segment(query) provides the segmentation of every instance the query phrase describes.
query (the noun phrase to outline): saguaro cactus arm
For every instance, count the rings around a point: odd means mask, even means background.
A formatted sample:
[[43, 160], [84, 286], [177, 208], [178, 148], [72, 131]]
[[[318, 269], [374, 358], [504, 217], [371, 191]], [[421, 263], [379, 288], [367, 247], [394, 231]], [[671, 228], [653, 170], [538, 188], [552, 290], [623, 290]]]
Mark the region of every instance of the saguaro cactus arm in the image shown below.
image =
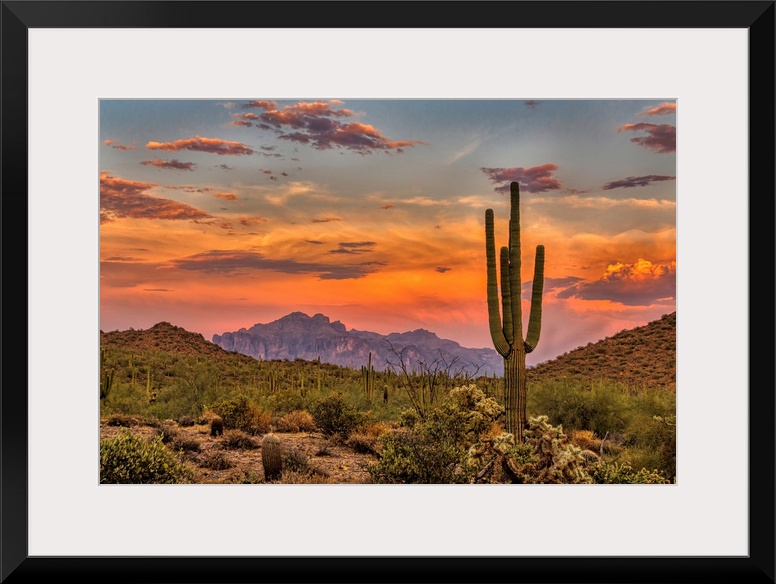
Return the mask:
[[492, 209], [487, 209], [485, 218], [486, 226], [486, 253], [487, 275], [487, 297], [490, 333], [495, 348], [502, 357], [506, 357], [510, 353], [511, 348], [505, 337], [500, 314], [498, 282], [496, 264], [494, 225], [494, 215]]
[[532, 289], [531, 308], [528, 329], [524, 344], [526, 353], [532, 352], [536, 347], [539, 341], [541, 326], [542, 300], [544, 273], [544, 266], [545, 254], [543, 245], [538, 245], [536, 249], [533, 284]]

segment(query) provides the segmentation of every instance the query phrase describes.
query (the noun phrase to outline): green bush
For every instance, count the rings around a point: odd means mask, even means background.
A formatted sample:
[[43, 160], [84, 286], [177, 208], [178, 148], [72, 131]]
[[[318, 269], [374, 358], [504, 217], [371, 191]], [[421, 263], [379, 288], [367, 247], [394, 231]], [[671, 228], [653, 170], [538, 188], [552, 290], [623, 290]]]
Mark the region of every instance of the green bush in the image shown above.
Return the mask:
[[189, 482], [193, 475], [192, 470], [178, 461], [174, 454], [164, 446], [163, 437], [159, 435], [148, 441], [124, 431], [113, 438], [102, 439], [100, 443], [100, 483], [140, 484], [164, 484]]
[[631, 464], [659, 470], [666, 478], [673, 480], [676, 474], [676, 416], [660, 416], [656, 415], [651, 417], [639, 416], [631, 427], [626, 443]]
[[397, 432], [385, 434], [380, 440], [379, 459], [369, 470], [373, 482], [384, 483], [452, 484], [470, 482], [475, 469], [471, 463], [468, 450], [503, 412], [503, 408], [492, 398], [486, 396], [483, 391], [473, 384], [452, 389], [444, 403], [430, 410], [425, 421], [413, 418], [412, 426]]
[[579, 430], [590, 430], [602, 437], [606, 433], [622, 432], [628, 425], [629, 397], [615, 384], [599, 384], [592, 387], [584, 385], [580, 382], [560, 381], [550, 381], [528, 388], [528, 410], [536, 415], [547, 415], [551, 424]]
[[223, 422], [225, 428], [238, 429], [248, 428], [253, 420], [253, 408], [246, 396], [240, 395], [234, 398], [221, 400], [210, 405], [210, 409], [222, 418]]
[[435, 432], [428, 426], [436, 426], [433, 422], [415, 425], [412, 429], [386, 434], [381, 439], [380, 456], [378, 462], [370, 467], [370, 478], [377, 483], [408, 484], [444, 484], [469, 483], [469, 478], [466, 451], [449, 440], [439, 441], [437, 435], [441, 432]]
[[341, 392], [335, 392], [315, 403], [310, 411], [317, 426], [325, 436], [339, 436], [346, 439], [350, 434], [363, 420], [363, 415], [346, 402]]

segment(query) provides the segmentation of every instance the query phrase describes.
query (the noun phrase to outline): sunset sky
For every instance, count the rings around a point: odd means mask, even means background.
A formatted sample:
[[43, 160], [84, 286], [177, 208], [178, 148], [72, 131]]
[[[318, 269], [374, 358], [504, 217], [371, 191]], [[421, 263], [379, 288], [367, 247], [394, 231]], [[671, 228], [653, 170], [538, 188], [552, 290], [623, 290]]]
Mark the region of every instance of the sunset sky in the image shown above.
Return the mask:
[[484, 215], [487, 208], [495, 210], [496, 246], [506, 245], [510, 181], [520, 182], [524, 319], [527, 324], [535, 246], [543, 243], [546, 251], [542, 333], [537, 349], [527, 357], [530, 366], [627, 328], [637, 327], [676, 310], [676, 109], [674, 100], [422, 100], [278, 99], [261, 97], [251, 100], [101, 100], [100, 105], [100, 330], [145, 329], [163, 320], [212, 339], [212, 335], [269, 322], [294, 311], [324, 314], [350, 328], [386, 334], [424, 328], [469, 347], [492, 347], [487, 323]]

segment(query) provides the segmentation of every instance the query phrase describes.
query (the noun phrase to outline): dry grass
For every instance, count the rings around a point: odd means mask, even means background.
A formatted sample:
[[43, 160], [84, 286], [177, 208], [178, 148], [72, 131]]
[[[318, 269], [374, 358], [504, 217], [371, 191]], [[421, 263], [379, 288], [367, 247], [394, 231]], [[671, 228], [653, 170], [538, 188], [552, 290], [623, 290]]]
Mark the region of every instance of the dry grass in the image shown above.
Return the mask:
[[304, 410], [294, 410], [282, 416], [275, 421], [275, 427], [278, 432], [287, 433], [310, 432], [314, 431], [316, 427], [315, 421], [310, 413]]
[[592, 431], [586, 430], [573, 430], [573, 429], [566, 432], [570, 442], [583, 450], [589, 450], [595, 453], [599, 452], [601, 445], [601, 439], [596, 437]]

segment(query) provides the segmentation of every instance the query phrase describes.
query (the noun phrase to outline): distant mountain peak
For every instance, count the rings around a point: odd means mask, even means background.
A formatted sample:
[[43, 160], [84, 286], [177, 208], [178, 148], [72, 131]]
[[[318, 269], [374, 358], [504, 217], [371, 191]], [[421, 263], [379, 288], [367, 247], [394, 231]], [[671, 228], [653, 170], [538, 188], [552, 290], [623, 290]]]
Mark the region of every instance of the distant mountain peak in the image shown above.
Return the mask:
[[248, 329], [242, 328], [236, 331], [213, 336], [213, 343], [229, 351], [236, 351], [262, 360], [283, 359], [300, 359], [313, 360], [320, 358], [324, 362], [357, 369], [368, 362], [370, 354], [374, 369], [383, 370], [390, 367], [391, 362], [397, 361], [397, 353], [408, 347], [412, 348], [411, 354], [404, 355], [410, 362], [410, 368], [419, 367], [421, 363], [446, 362], [455, 362], [468, 368], [470, 374], [489, 375], [503, 371], [503, 361], [493, 349], [473, 349], [461, 347], [457, 342], [440, 338], [434, 333], [422, 328], [400, 333], [395, 332], [387, 335], [365, 330], [348, 329], [340, 320], [332, 322], [329, 317], [321, 313], [315, 313], [312, 317], [300, 311], [295, 311], [267, 324], [257, 323]]

